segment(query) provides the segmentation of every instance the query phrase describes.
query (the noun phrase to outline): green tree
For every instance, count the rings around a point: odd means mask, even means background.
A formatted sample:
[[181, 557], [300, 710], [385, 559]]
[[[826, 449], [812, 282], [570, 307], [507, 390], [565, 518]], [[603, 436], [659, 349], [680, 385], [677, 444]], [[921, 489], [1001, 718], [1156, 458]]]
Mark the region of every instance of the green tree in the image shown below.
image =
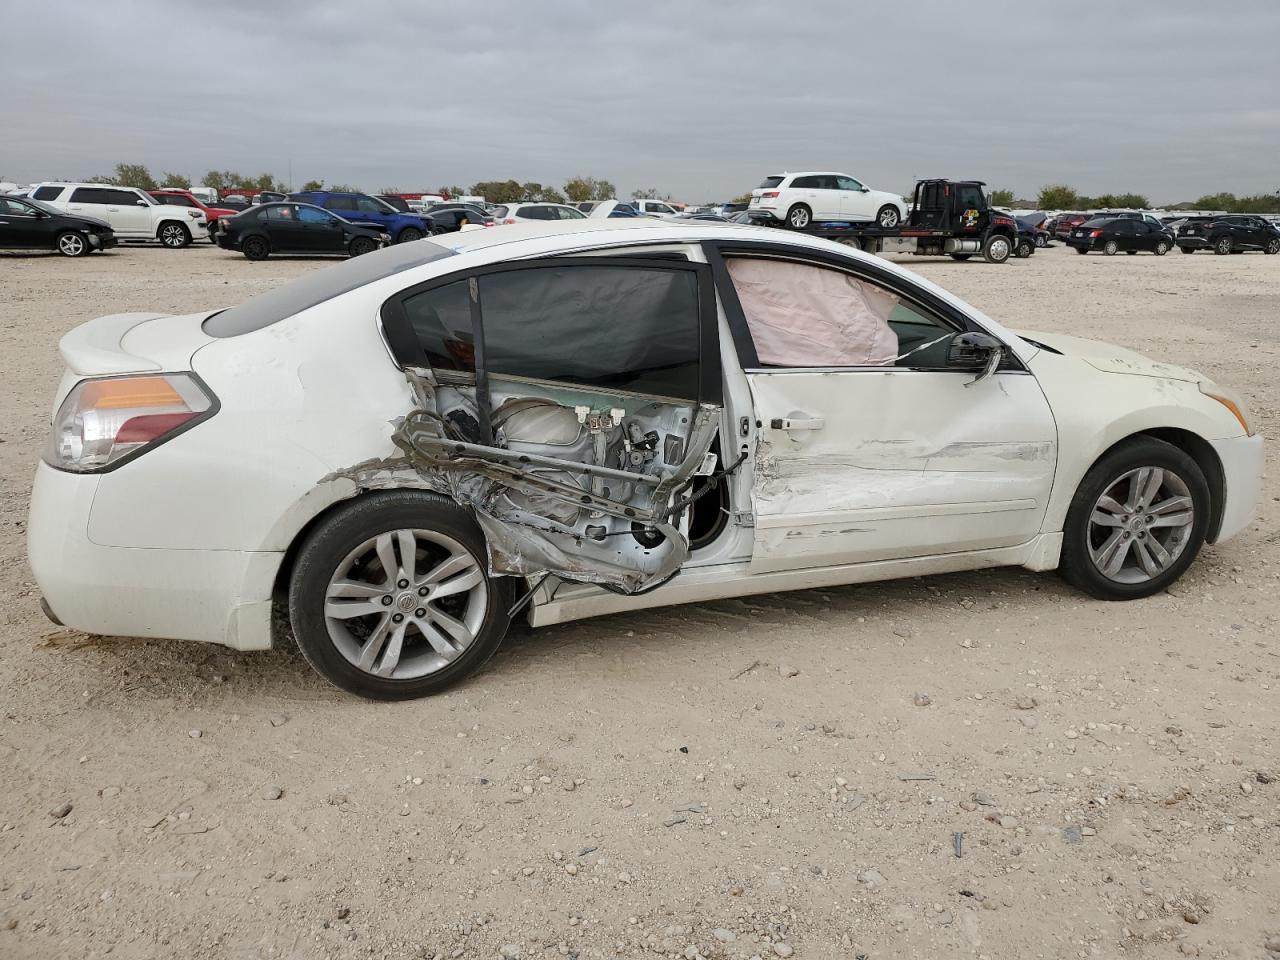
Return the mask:
[[527, 182], [521, 185], [522, 195], [523, 200], [538, 201], [543, 200], [544, 188], [542, 184], [535, 182]]
[[324, 180], [313, 180], [315, 179], [306, 181], [301, 188], [302, 192], [320, 191], [324, 189]]
[[591, 199], [594, 193], [595, 183], [594, 178], [576, 176], [566, 181], [563, 188], [563, 192], [571, 202], [583, 202]]
[[364, 191], [359, 187], [347, 184], [335, 184], [324, 189], [331, 191], [341, 193], [363, 193]]
[[115, 168], [114, 175], [114, 182], [120, 185], [138, 188], [144, 190], [153, 190], [157, 189], [156, 181], [145, 165], [118, 163]]
[[613, 183], [606, 180], [600, 179], [595, 182], [595, 187], [591, 199], [596, 200], [603, 200], [616, 199], [617, 195], [617, 190]]
[[178, 173], [169, 172], [165, 172], [160, 185], [165, 188], [190, 189], [192, 185], [190, 178]]
[[521, 184], [513, 179], [504, 181], [484, 181], [473, 184], [469, 194], [484, 197], [487, 202], [502, 204], [517, 202], [521, 200], [523, 188]]
[[645, 188], [632, 191], [632, 199], [656, 199], [665, 200], [666, 198], [663, 193], [655, 188]]
[[1038, 195], [1037, 206], [1044, 209], [1061, 210], [1073, 208], [1081, 205], [1081, 198], [1074, 189], [1066, 185], [1058, 184], [1052, 184], [1042, 187]]
[[561, 192], [553, 187], [545, 187], [542, 193], [541, 199], [546, 202], [561, 203], [567, 203], [567, 198]]
[[1150, 203], [1147, 197], [1134, 193], [1126, 193], [1122, 194], [1104, 194], [1092, 199], [1092, 203], [1085, 205], [1107, 208], [1131, 208], [1146, 209], [1150, 207]]
[[749, 204], [752, 198], [752, 193], [749, 191], [732, 199], [730, 202], [737, 204]]
[[460, 186], [454, 185], [452, 186], [443, 186], [438, 189], [437, 193], [446, 198], [453, 198], [465, 195], [465, 190]]
[[1238, 200], [1234, 194], [1226, 192], [1202, 196], [1195, 203], [1196, 208], [1210, 210], [1225, 210], [1229, 212], [1234, 212], [1238, 204]]
[[989, 201], [992, 206], [1001, 207], [1009, 207], [1014, 203], [1015, 197], [1014, 191], [1010, 189], [995, 189], [990, 192]]

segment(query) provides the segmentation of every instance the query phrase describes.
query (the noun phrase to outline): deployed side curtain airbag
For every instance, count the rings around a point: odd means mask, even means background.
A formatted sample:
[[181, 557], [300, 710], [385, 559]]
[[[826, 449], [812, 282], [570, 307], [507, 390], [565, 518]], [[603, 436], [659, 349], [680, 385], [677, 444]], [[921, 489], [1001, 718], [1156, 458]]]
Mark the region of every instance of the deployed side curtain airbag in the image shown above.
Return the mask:
[[889, 292], [837, 270], [781, 260], [734, 257], [727, 260], [727, 266], [742, 307], [760, 362], [769, 366], [798, 367], [848, 366], [893, 364], [898, 351], [898, 339], [887, 320], [899, 299]]

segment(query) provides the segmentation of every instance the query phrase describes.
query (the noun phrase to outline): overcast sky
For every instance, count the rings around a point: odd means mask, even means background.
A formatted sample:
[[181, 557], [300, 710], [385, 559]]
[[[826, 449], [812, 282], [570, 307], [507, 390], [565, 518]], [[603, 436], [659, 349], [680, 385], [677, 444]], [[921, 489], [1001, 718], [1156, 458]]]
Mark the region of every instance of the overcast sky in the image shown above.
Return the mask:
[[21, 182], [107, 173], [120, 160], [199, 177], [210, 168], [291, 176], [295, 186], [311, 178], [407, 191], [504, 178], [559, 184], [576, 173], [608, 178], [625, 194], [649, 186], [687, 200], [725, 199], [755, 186], [767, 172], [809, 169], [845, 171], [879, 188], [907, 191], [917, 177], [978, 178], [1031, 198], [1044, 183], [1065, 182], [1085, 193], [1138, 191], [1160, 204], [1227, 189], [1238, 194], [1280, 190], [1280, 1], [1153, 0], [1147, 2], [752, 0], [328, 0], [127, 0], [67, 2], [4, 0], [8, 40], [0, 57], [0, 178]]

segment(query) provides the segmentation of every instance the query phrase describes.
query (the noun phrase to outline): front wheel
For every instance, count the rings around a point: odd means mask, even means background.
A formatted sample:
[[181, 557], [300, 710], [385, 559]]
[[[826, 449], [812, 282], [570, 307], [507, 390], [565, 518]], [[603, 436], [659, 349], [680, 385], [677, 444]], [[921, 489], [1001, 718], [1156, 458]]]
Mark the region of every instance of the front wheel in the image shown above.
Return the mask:
[[1081, 255], [1086, 255], [1089, 251], [1087, 248], [1077, 247], [1076, 252]]
[[164, 246], [173, 249], [185, 248], [192, 243], [192, 237], [190, 232], [184, 224], [171, 222], [161, 225], [158, 234], [158, 238]]
[[1280, 238], [1272, 238], [1266, 245], [1264, 249], [1264, 253], [1270, 255], [1275, 255], [1280, 252]]
[[1161, 241], [1156, 244], [1154, 251], [1157, 256], [1165, 256], [1169, 250], [1169, 245], [1166, 241]]
[[1184, 245], [1179, 245], [1179, 249], [1181, 253], [1188, 254], [1193, 254], [1196, 252], [1196, 248], [1190, 246]]
[[469, 514], [447, 498], [423, 491], [403, 490], [368, 495], [345, 506], [320, 523], [301, 545], [289, 584], [289, 617], [296, 640], [306, 660], [320, 675], [345, 690], [373, 699], [398, 700], [425, 696], [442, 690], [478, 670], [499, 648], [509, 623], [510, 589], [488, 575], [484, 537]]
[[1045, 247], [1049, 241], [1045, 234], [1037, 234], [1035, 238], [1035, 243], [1036, 247], [1041, 248]]
[[74, 231], [66, 231], [58, 235], [56, 242], [56, 248], [60, 254], [69, 257], [78, 257], [87, 254], [90, 248], [88, 242], [81, 233]]
[[1103, 247], [1104, 255], [1113, 256], [1118, 252], [1118, 242], [1111, 240], [1105, 243]]
[[1224, 236], [1215, 242], [1214, 249], [1215, 254], [1220, 255], [1230, 255], [1233, 251], [1233, 244], [1230, 236]]
[[787, 216], [787, 224], [793, 229], [804, 229], [809, 226], [812, 221], [812, 213], [809, 207], [803, 204], [796, 204], [789, 209]]
[[424, 236], [423, 232], [415, 228], [407, 227], [400, 232], [396, 241], [398, 243], [405, 243], [419, 240]]
[[1176, 581], [1193, 561], [1205, 538], [1211, 512], [1211, 496], [1204, 475], [1194, 460], [1179, 448], [1154, 438], [1140, 436], [1107, 453], [1085, 476], [1073, 499], [1065, 522], [1061, 566], [1063, 577], [1095, 598], [1107, 600], [1137, 599], [1157, 593]]
[[349, 248], [349, 253], [351, 257], [358, 257], [374, 251], [377, 246], [373, 240], [367, 237], [357, 237], [351, 241]]
[[983, 248], [984, 259], [988, 262], [997, 264], [1006, 262], [1012, 253], [1013, 247], [1008, 237], [1001, 234], [995, 234], [988, 237]]
[[1018, 258], [1029, 258], [1034, 252], [1035, 248], [1031, 240], [1024, 239], [1020, 239], [1017, 244], [1014, 251], [1014, 256]]
[[886, 204], [877, 213], [876, 221], [879, 227], [887, 229], [891, 229], [897, 227], [901, 221], [901, 215], [898, 208], [890, 204]]

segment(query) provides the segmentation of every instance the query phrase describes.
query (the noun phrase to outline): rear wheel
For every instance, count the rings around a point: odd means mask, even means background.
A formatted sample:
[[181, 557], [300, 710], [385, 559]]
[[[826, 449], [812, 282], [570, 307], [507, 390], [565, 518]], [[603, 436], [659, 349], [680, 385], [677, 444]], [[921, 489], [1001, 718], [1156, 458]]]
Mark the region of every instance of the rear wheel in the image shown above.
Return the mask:
[[1080, 247], [1075, 248], [1077, 253], [1083, 255], [1087, 254], [1090, 251], [1086, 248]]
[[1104, 244], [1103, 249], [1104, 254], [1108, 256], [1114, 256], [1118, 251], [1118, 243], [1113, 240], [1109, 240]]
[[1192, 254], [1196, 252], [1196, 249], [1190, 246], [1180, 245], [1179, 248], [1180, 251], [1185, 254]]
[[1048, 239], [1045, 234], [1037, 234], [1035, 238], [1035, 243], [1036, 247], [1041, 248], [1045, 247], [1047, 245]]
[[499, 648], [509, 623], [510, 590], [506, 581], [488, 577], [484, 537], [468, 513], [449, 500], [429, 492], [405, 490], [370, 495], [339, 509], [316, 528], [302, 544], [289, 583], [289, 618], [299, 647], [310, 666], [335, 685], [362, 696], [387, 700], [409, 699], [438, 692], [478, 670]]
[[1028, 258], [1034, 253], [1035, 247], [1033, 242], [1024, 238], [1020, 238], [1014, 250], [1014, 256], [1018, 258]]
[[1002, 234], [993, 234], [988, 237], [983, 248], [983, 255], [985, 260], [990, 263], [1005, 263], [1009, 258], [1013, 249], [1012, 245], [1008, 237]]
[[241, 247], [243, 255], [248, 259], [256, 261], [264, 260], [268, 257], [270, 250], [269, 244], [264, 237], [252, 236], [243, 241]]
[[1162, 256], [1166, 255], [1169, 249], [1169, 244], [1164, 241], [1159, 241], [1156, 245], [1154, 251], [1157, 256]]
[[78, 257], [87, 254], [90, 248], [88, 242], [81, 233], [73, 231], [66, 231], [58, 235], [56, 242], [56, 249], [63, 255], [69, 257]]
[[186, 248], [192, 241], [191, 233], [184, 224], [173, 222], [166, 222], [160, 226], [157, 236], [164, 246], [173, 249]]
[[1066, 580], [1100, 600], [1136, 599], [1157, 593], [1176, 581], [1195, 558], [1206, 534], [1212, 509], [1208, 485], [1197, 463], [1181, 449], [1154, 438], [1138, 437], [1107, 454], [1086, 474], [1072, 501], [1064, 527], [1061, 572]]
[[795, 204], [789, 209], [786, 219], [787, 224], [793, 229], [803, 229], [809, 226], [812, 221], [812, 213], [809, 207], [804, 204]]
[[367, 237], [356, 237], [351, 242], [348, 249], [351, 257], [357, 257], [372, 252], [376, 249], [376, 245], [374, 241]]
[[424, 235], [422, 231], [411, 227], [407, 227], [398, 234], [396, 243], [405, 243], [415, 241], [421, 239]]
[[953, 260], [960, 261], [967, 261], [974, 255], [970, 253], [952, 253], [950, 255]]
[[1230, 255], [1233, 251], [1233, 246], [1232, 239], [1228, 236], [1224, 236], [1215, 241], [1214, 252], [1218, 255]]
[[901, 217], [899, 209], [895, 206], [887, 204], [877, 212], [876, 221], [881, 228], [890, 229], [897, 227], [901, 221]]

